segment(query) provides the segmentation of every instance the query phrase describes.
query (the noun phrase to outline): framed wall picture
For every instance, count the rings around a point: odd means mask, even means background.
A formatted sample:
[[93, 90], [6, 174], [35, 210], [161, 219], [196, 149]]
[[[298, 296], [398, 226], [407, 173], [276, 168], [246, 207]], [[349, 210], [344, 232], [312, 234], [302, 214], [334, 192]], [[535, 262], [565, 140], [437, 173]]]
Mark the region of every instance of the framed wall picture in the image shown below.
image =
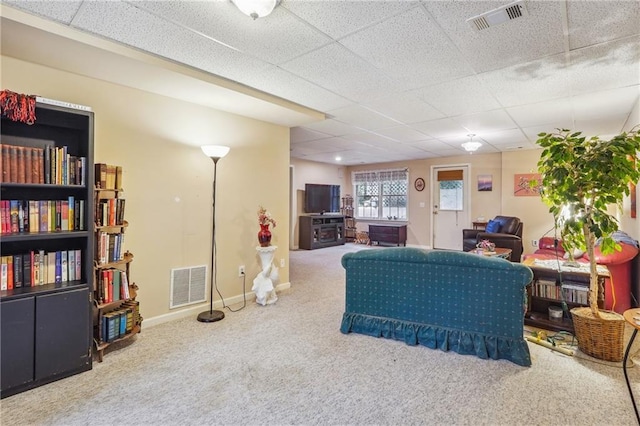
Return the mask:
[[[541, 189], [541, 175], [537, 173], [531, 173], [527, 174], [514, 174], [514, 196], [539, 196]], [[531, 187], [530, 183], [533, 179], [537, 181], [537, 186]]]
[[417, 178], [414, 183], [414, 186], [417, 191], [423, 191], [425, 187], [425, 182], [423, 178]]
[[477, 190], [480, 191], [492, 191], [492, 175], [478, 175], [477, 180], [478, 180], [477, 185]]

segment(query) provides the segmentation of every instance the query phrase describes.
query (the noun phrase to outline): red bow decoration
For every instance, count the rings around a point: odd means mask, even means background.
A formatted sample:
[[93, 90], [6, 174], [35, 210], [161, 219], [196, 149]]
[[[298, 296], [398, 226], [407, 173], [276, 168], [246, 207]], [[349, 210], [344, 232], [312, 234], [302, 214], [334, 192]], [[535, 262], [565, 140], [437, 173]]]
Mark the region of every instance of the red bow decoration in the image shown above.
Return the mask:
[[13, 121], [19, 121], [30, 125], [34, 123], [36, 119], [35, 113], [36, 97], [31, 95], [20, 94], [7, 90], [0, 91], [0, 113]]

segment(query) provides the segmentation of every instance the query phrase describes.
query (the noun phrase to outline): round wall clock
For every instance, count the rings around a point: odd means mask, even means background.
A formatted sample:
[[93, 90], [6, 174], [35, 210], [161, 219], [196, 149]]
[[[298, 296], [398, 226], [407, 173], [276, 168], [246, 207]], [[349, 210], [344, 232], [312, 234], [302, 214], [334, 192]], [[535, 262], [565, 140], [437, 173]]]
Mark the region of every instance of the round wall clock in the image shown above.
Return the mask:
[[414, 186], [417, 191], [422, 191], [425, 187], [425, 182], [423, 178], [417, 178], [414, 183]]

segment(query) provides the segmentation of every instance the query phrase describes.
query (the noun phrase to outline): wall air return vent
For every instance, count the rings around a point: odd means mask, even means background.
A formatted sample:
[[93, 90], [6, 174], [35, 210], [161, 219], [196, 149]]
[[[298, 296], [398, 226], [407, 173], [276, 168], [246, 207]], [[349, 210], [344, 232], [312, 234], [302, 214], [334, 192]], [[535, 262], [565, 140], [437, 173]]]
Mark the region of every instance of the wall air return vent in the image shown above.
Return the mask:
[[527, 15], [527, 11], [523, 0], [519, 0], [504, 6], [492, 10], [477, 16], [470, 18], [466, 21], [471, 27], [477, 31], [485, 30], [489, 28]]
[[198, 266], [185, 268], [171, 269], [171, 282], [170, 309], [192, 304], [206, 301], [206, 278], [207, 266]]

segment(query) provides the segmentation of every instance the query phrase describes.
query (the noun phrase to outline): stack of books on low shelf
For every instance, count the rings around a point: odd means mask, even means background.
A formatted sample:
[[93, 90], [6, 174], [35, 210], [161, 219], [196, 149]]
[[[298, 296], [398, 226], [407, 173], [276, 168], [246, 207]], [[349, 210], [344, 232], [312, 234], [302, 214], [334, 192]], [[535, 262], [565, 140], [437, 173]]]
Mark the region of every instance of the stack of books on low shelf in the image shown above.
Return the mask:
[[139, 325], [140, 321], [139, 308], [139, 302], [132, 300], [125, 302], [117, 309], [104, 314], [101, 318], [100, 331], [99, 338], [101, 342], [109, 343], [121, 338], [133, 331], [135, 327]]

